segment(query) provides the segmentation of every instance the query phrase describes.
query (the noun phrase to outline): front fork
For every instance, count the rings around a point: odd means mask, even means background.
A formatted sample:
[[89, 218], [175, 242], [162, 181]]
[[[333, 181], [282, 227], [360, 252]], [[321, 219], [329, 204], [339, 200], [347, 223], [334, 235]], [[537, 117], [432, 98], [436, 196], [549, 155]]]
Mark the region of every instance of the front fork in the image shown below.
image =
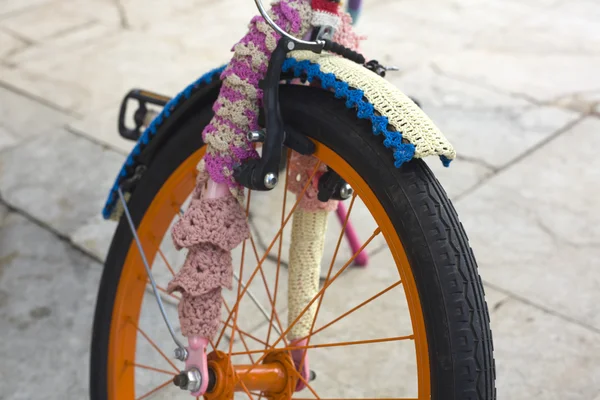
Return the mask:
[[[279, 89], [281, 70], [288, 53], [293, 50], [311, 50], [319, 52], [326, 46], [325, 42], [319, 41], [311, 43], [297, 40], [284, 35], [280, 40], [270, 59], [266, 76], [261, 85], [264, 92], [263, 109], [267, 134], [257, 135], [263, 142], [261, 159], [249, 159], [234, 170], [234, 177], [241, 185], [252, 190], [266, 191], [272, 190], [277, 184], [283, 146], [305, 155], [314, 153], [315, 147], [312, 141], [290, 129], [285, 130], [279, 107]], [[179, 347], [176, 351], [176, 357], [185, 363], [185, 370], [174, 378], [175, 385], [190, 391], [193, 396], [202, 396], [215, 385], [215, 375], [211, 376], [207, 354], [208, 339], [196, 336], [188, 337], [188, 346], [184, 349], [180, 343], [174, 338]], [[121, 110], [119, 129], [122, 136], [129, 139], [138, 139], [141, 126], [147, 124], [145, 101], [157, 105], [164, 105], [167, 99], [162, 96], [158, 97], [136, 92], [129, 95], [141, 104], [135, 116], [135, 129], [129, 129], [123, 124], [127, 98]], [[348, 185], [333, 171], [329, 171], [327, 179], [319, 183], [319, 192], [326, 195], [322, 202], [331, 199], [344, 199], [343, 192], [348, 193]], [[292, 350], [289, 364], [307, 381], [311, 379], [306, 349]], [[216, 198], [226, 195], [230, 191], [225, 184], [218, 184], [209, 179], [205, 194], [209, 198]], [[347, 226], [347, 237], [353, 250], [360, 246], [352, 227]], [[251, 381], [260, 375], [260, 368], [253, 372], [254, 368], [248, 368], [245, 377]], [[341, 221], [345, 220], [346, 212], [341, 203], [337, 214]], [[293, 346], [302, 347], [306, 344], [306, 340], [292, 342]], [[358, 264], [366, 264], [366, 256], [360, 256]], [[300, 382], [292, 391], [301, 389], [305, 386]], [[276, 369], [272, 376], [281, 376]], [[126, 208], [125, 198], [120, 199]]]

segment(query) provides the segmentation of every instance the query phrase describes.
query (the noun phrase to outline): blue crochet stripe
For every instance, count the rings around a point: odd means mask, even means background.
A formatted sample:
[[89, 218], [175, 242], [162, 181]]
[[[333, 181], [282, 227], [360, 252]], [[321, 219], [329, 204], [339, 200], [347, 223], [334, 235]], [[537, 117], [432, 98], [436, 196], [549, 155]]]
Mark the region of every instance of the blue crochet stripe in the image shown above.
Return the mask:
[[138, 141], [122, 167], [110, 192], [102, 212], [104, 219], [109, 218], [117, 202], [118, 198], [117, 190], [123, 181], [129, 177], [127, 169], [131, 167], [136, 163], [135, 159], [155, 136], [158, 129], [184, 99], [189, 99], [193, 92], [200, 87], [205, 86], [213, 82], [216, 76], [220, 76], [226, 65], [210, 71], [202, 76], [169, 101], [158, 116], [153, 120], [140, 137]]
[[307, 60], [299, 61], [294, 58], [288, 58], [284, 63], [282, 68], [283, 72], [292, 71], [297, 78], [306, 73], [307, 80], [311, 82], [315, 79], [320, 80], [321, 86], [325, 89], [333, 89], [336, 98], [342, 99], [346, 100], [345, 105], [349, 108], [354, 108], [358, 109], [357, 116], [362, 119], [369, 119], [372, 124], [372, 130], [375, 135], [383, 135], [384, 139], [383, 143], [386, 148], [391, 148], [395, 160], [394, 165], [398, 168], [406, 162], [410, 161], [414, 157], [415, 151], [415, 145], [408, 143], [403, 143], [402, 133], [397, 131], [388, 130], [389, 122], [387, 117], [376, 114], [373, 105], [365, 100], [364, 94], [363, 90], [351, 88], [346, 82], [338, 80], [333, 73], [325, 73], [320, 70], [320, 66]]

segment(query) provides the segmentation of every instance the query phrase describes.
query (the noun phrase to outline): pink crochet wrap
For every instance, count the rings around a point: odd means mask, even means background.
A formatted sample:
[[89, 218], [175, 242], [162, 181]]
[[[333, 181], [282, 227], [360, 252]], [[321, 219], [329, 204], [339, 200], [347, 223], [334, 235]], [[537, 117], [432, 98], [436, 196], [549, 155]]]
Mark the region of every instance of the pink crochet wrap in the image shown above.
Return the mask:
[[[179, 304], [179, 315], [182, 332], [185, 336], [197, 335], [202, 337], [213, 338], [217, 331], [221, 314], [221, 291], [223, 287], [231, 289], [233, 273], [231, 251], [249, 236], [249, 232], [245, 212], [237, 200], [230, 195], [214, 199], [203, 198], [200, 190], [195, 190], [189, 207], [182, 217], [172, 228], [172, 237], [177, 249], [185, 248], [189, 249], [184, 265], [169, 284], [167, 290], [170, 292], [177, 291], [182, 293], [182, 299]], [[198, 181], [198, 188], [203, 188], [207, 178], [205, 174], [200, 174]]]
[[[265, 76], [269, 59], [280, 37], [265, 21], [261, 16], [252, 19], [248, 33], [233, 47], [234, 55], [221, 77], [223, 82], [220, 94], [213, 108], [215, 115], [202, 133], [208, 151], [199, 167], [200, 173], [190, 206], [181, 219], [173, 226], [172, 235], [176, 247], [190, 249], [184, 265], [167, 287], [170, 292], [177, 291], [182, 293], [182, 299], [179, 305], [179, 315], [182, 332], [185, 336], [194, 335], [212, 339], [217, 331], [221, 314], [222, 288], [232, 288], [232, 266], [231, 251], [249, 236], [249, 230], [242, 205], [243, 190], [234, 180], [232, 174], [235, 167], [245, 160], [259, 156], [247, 138], [247, 131], [258, 129], [258, 118], [263, 96], [262, 90], [258, 86], [260, 80]], [[270, 13], [274, 21], [286, 31], [298, 37], [305, 37], [311, 28], [311, 22], [315, 23], [326, 19], [337, 25], [334, 41], [355, 49], [363, 38], [354, 33], [351, 26], [351, 17], [344, 13], [332, 14], [331, 10], [312, 9], [310, 0], [283, 0], [273, 4]], [[303, 156], [294, 153], [290, 163], [290, 190], [298, 194], [304, 186], [316, 162], [312, 156]], [[316, 178], [299, 204], [305, 210], [334, 210], [338, 202], [321, 203], [316, 198]], [[202, 193], [208, 178], [207, 173], [214, 182], [227, 184], [233, 195], [215, 199], [203, 198]], [[322, 164], [317, 178], [326, 170]]]

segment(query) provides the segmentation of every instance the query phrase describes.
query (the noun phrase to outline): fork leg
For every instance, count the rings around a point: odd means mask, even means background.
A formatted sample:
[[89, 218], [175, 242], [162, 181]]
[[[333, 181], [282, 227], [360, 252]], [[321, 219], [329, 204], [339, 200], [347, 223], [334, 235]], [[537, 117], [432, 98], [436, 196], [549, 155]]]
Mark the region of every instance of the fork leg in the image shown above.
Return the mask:
[[[297, 209], [293, 215], [290, 249], [288, 284], [288, 325], [292, 324], [308, 304], [315, 297], [319, 290], [321, 262], [323, 254], [328, 215], [327, 210], [309, 211]], [[306, 345], [305, 337], [309, 336], [315, 317], [317, 303], [314, 303], [300, 318], [290, 330], [288, 336], [293, 346]], [[308, 382], [310, 373], [308, 356], [305, 349], [292, 351], [292, 357], [297, 369]], [[298, 381], [296, 392], [304, 388], [303, 382]]]
[[[351, 248], [352, 254], [356, 253], [360, 249], [362, 245], [350, 220], [349, 220], [346, 227], [345, 235]], [[342, 225], [346, 219], [347, 215], [347, 210], [343, 202], [339, 202], [336, 212], [339, 220]], [[362, 250], [359, 255], [355, 258], [354, 263], [357, 266], [365, 267], [368, 263], [368, 256], [365, 250]]]

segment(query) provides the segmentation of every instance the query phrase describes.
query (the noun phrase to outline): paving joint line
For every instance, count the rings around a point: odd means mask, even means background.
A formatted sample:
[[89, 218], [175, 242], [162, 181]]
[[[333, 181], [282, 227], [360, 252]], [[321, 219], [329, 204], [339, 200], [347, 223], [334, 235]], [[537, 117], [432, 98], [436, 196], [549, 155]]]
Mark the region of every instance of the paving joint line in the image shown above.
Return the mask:
[[53, 234], [57, 239], [69, 245], [70, 248], [91, 259], [103, 265], [105, 261], [72, 241], [68, 236], [23, 210], [7, 202], [0, 193], [0, 204], [6, 207], [10, 213], [14, 213], [24, 218], [38, 227]]
[[570, 316], [566, 315], [530, 300], [527, 298], [502, 287], [489, 282], [490, 281], [483, 280], [484, 285], [504, 294], [510, 297], [501, 301], [500, 306], [496, 305], [493, 309], [494, 312], [501, 308], [508, 300], [514, 300], [530, 306], [546, 314], [554, 316], [597, 334], [600, 334], [600, 329], [580, 321]]
[[128, 19], [126, 10], [121, 1], [122, 0], [113, 0], [113, 4], [117, 9], [119, 15], [120, 25], [122, 29], [127, 30], [131, 29], [131, 26]]
[[564, 126], [560, 128], [543, 140], [523, 153], [517, 156], [502, 166], [498, 168], [491, 174], [480, 181], [456, 197], [453, 202], [457, 204], [463, 199], [484, 185], [496, 176], [518, 164], [526, 158], [539, 151], [552, 142], [579, 124], [592, 115], [588, 114], [581, 114], [579, 117], [569, 122]]
[[47, 100], [42, 97], [33, 94], [9, 83], [3, 80], [0, 80], [0, 87], [12, 92], [15, 94], [22, 96], [30, 100], [70, 117], [81, 118], [83, 117], [83, 115], [73, 111], [64, 108]]

